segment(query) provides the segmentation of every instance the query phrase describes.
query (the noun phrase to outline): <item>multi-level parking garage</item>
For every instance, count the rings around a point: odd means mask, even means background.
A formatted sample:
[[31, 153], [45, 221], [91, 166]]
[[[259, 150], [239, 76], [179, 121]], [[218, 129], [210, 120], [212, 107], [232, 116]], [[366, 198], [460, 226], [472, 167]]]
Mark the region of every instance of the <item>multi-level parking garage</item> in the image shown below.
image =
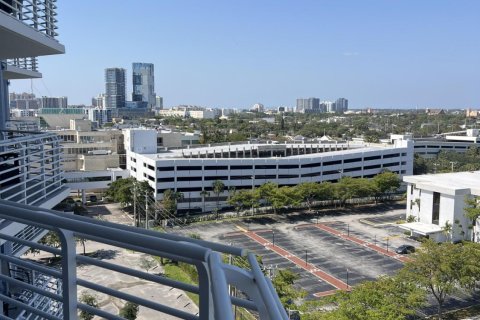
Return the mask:
[[[255, 144], [221, 145], [182, 149], [168, 150], [157, 154], [155, 139], [156, 135], [154, 130], [126, 130], [125, 135], [127, 154], [127, 168], [132, 176], [141, 181], [148, 181], [151, 187], [156, 191], [155, 196], [157, 200], [161, 199], [164, 192], [168, 189], [183, 193], [184, 197], [179, 204], [179, 210], [200, 211], [211, 211], [218, 201], [225, 207], [230, 190], [252, 189], [267, 182], [273, 182], [281, 186], [296, 185], [303, 182], [335, 181], [345, 176], [370, 178], [383, 171], [387, 170], [397, 173], [401, 176], [411, 174], [413, 169], [413, 147], [410, 141], [399, 140], [392, 144], [364, 145], [343, 143], [333, 144]], [[217, 198], [213, 193], [212, 183], [219, 179], [225, 184], [225, 191]]]

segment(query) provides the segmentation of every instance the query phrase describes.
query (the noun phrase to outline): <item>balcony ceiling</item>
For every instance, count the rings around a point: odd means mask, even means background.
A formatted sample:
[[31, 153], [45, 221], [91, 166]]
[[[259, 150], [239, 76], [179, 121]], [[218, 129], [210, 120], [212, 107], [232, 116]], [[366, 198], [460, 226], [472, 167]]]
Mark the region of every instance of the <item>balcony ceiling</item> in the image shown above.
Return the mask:
[[13, 58], [41, 56], [45, 55], [62, 54], [66, 52], [64, 46], [55, 40], [48, 37], [42, 33], [30, 27], [6, 13], [0, 11], [0, 60]]

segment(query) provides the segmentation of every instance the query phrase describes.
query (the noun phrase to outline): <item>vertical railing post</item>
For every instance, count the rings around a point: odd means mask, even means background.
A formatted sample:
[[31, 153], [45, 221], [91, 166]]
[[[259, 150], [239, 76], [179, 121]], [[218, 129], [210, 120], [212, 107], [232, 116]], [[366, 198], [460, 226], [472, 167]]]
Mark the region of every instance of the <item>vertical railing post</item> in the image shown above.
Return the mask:
[[200, 320], [214, 320], [214, 307], [213, 303], [212, 290], [210, 280], [210, 276], [208, 268], [207, 262], [204, 262], [196, 264], [198, 274], [199, 284], [199, 314]]
[[62, 281], [63, 311], [63, 320], [77, 319], [77, 307], [76, 264], [76, 245], [73, 233], [72, 231], [60, 229], [58, 232], [61, 241], [62, 263]]

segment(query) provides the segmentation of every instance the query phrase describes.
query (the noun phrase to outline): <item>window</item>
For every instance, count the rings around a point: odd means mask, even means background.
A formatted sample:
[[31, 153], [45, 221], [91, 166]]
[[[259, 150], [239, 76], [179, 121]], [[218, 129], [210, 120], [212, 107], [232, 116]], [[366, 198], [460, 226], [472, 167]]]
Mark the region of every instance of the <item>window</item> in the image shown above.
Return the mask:
[[396, 154], [387, 154], [383, 156], [384, 159], [391, 158], [395, 158], [400, 156], [400, 154], [398, 153], [394, 153]]
[[321, 163], [311, 163], [307, 164], [302, 164], [301, 167], [304, 168], [308, 168], [317, 167], [321, 166]]
[[296, 165], [288, 164], [286, 165], [279, 165], [279, 169], [298, 169], [299, 167], [299, 165], [295, 164]]
[[362, 158], [353, 158], [351, 159], [344, 159], [344, 163], [362, 162], [360, 161], [362, 161]]
[[322, 174], [319, 172], [315, 172], [313, 173], [309, 173], [300, 175], [303, 177], [312, 177], [319, 176]]
[[440, 193], [434, 191], [433, 196], [432, 217], [432, 223], [435, 224], [439, 225], [439, 220], [440, 202]]
[[155, 170], [155, 167], [151, 165], [147, 165], [148, 169], [153, 170]]
[[397, 162], [391, 162], [393, 163], [389, 163], [383, 164], [384, 169], [386, 167], [398, 166], [400, 164]]
[[[188, 188], [178, 188], [177, 191], [180, 192], [197, 192], [202, 191], [202, 188], [200, 187], [192, 187]], [[195, 202], [194, 198], [190, 198], [191, 203], [192, 202]], [[201, 197], [200, 200], [201, 202]]]
[[347, 172], [360, 171], [363, 169], [360, 167], [356, 167], [354, 168], [346, 168], [342, 171]]
[[[294, 174], [286, 174], [284, 175], [279, 175], [278, 177], [279, 179], [283, 179], [298, 178], [298, 174], [292, 175]], [[303, 178], [303, 175], [302, 176]]]
[[204, 170], [228, 170], [228, 166], [204, 166]]
[[230, 180], [244, 180], [251, 179], [252, 176], [250, 175], [241, 175], [239, 176], [230, 176]]
[[228, 176], [207, 176], [203, 179], [207, 181], [222, 180], [228, 180]]
[[328, 161], [323, 163], [324, 166], [334, 165], [341, 164], [341, 160], [336, 160], [334, 161]]
[[375, 156], [369, 156], [364, 158], [365, 161], [376, 160], [381, 159], [381, 156], [379, 155]]
[[276, 169], [276, 165], [255, 165], [255, 169]]
[[158, 167], [157, 170], [160, 171], [173, 171], [176, 169], [172, 166], [167, 166], [169, 167]]
[[250, 165], [231, 165], [230, 168], [232, 170], [251, 170], [253, 167]]
[[375, 169], [380, 168], [381, 166], [379, 163], [378, 165], [374, 165], [364, 166], [364, 170]]
[[190, 177], [177, 177], [177, 181], [202, 181], [202, 177], [192, 177], [188, 176]]
[[177, 171], [189, 171], [198, 170], [202, 170], [202, 167], [200, 166], [177, 166]]
[[325, 171], [324, 170], [323, 175], [326, 175], [339, 174], [340, 172], [336, 170], [331, 170], [333, 171]]
[[276, 179], [276, 175], [257, 175], [256, 174], [255, 179]]
[[173, 182], [175, 180], [174, 177], [168, 177], [164, 178], [157, 178], [157, 182], [159, 183], [164, 182]]

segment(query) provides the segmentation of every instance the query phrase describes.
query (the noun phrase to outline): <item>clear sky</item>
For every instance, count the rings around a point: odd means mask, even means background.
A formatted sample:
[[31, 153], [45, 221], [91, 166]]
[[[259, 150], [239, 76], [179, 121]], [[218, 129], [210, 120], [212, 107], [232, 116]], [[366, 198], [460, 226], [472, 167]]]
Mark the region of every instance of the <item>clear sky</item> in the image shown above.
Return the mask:
[[[69, 104], [91, 104], [91, 97], [104, 92], [104, 69], [108, 67], [122, 67], [127, 69], [129, 98], [131, 90], [131, 62], [150, 62], [155, 64], [156, 94], [164, 97], [165, 106], [189, 104], [217, 107], [248, 107], [259, 101], [266, 106], [294, 105], [297, 97], [318, 97], [323, 100], [333, 100], [339, 97], [347, 97], [352, 108], [369, 107], [480, 107], [480, 1], [476, 0], [281, 0], [140, 0], [130, 1], [108, 0], [59, 0], [58, 4], [59, 38], [66, 48], [66, 55], [39, 58], [43, 79], [33, 81], [33, 91], [38, 95], [69, 96]], [[30, 81], [14, 81], [9, 91], [30, 91]]]

